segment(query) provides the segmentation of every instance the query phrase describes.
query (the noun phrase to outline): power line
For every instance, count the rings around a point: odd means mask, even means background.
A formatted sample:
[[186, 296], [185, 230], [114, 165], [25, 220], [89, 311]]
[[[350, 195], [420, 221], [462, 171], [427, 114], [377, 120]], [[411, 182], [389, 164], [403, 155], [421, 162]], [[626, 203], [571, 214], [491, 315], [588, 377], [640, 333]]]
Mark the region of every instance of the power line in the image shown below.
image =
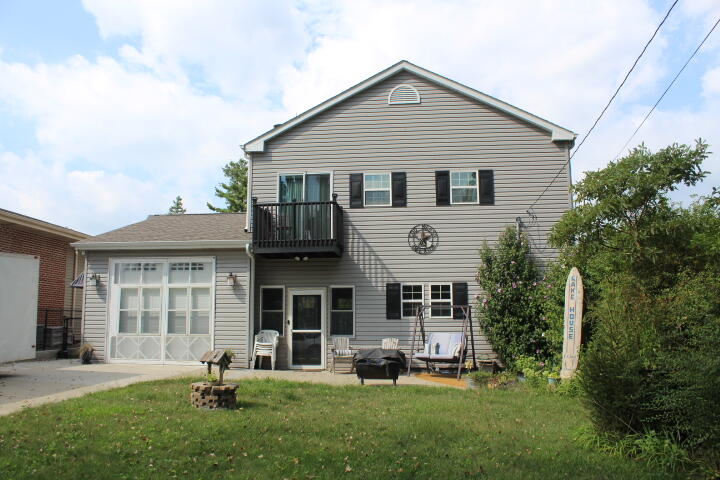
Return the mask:
[[547, 191], [550, 187], [557, 179], [567, 166], [571, 160], [585, 142], [600, 120], [604, 115], [608, 108], [626, 82], [632, 72], [647, 49], [650, 44], [656, 36], [658, 32], [667, 19], [679, 0], [675, 0], [668, 10], [662, 20], [658, 25], [650, 38], [646, 43], [644, 47], [626, 74], [622, 81], [592, 125], [581, 141], [551, 181], [533, 203], [529, 206], [527, 210], [531, 210]]
[[708, 38], [713, 32], [720, 22], [720, 17], [716, 22], [701, 42], [681, 68], [650, 110], [648, 112], [632, 134], [628, 139], [615, 157], [616, 160], [622, 153], [638, 132], [642, 127], [658, 105], [681, 74], [703, 45]]

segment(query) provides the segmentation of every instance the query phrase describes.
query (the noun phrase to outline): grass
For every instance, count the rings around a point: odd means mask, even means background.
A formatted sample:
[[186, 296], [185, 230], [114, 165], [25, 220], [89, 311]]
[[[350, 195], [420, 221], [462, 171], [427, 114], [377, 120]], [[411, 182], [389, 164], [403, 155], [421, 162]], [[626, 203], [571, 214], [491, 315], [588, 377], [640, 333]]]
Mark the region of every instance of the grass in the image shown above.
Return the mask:
[[140, 384], [28, 410], [0, 419], [0, 475], [3, 479], [154, 478], [270, 478], [425, 479], [482, 478], [494, 479], [621, 478], [643, 479], [672, 478], [669, 474], [637, 461], [583, 448], [573, 438], [575, 432], [589, 424], [586, 413], [576, 399], [522, 390], [476, 392], [444, 388], [351, 386], [339, 387], [270, 380], [243, 380], [238, 395], [242, 407], [233, 411], [198, 410], [189, 405], [189, 378]]

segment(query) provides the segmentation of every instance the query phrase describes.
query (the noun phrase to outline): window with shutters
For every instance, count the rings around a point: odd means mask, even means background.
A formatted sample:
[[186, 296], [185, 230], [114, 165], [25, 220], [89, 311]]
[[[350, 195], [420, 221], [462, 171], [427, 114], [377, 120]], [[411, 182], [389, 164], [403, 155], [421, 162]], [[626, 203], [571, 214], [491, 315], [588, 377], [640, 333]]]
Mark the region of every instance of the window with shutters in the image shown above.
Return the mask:
[[377, 173], [367, 174], [364, 174], [364, 206], [391, 206], [391, 177], [390, 173]]
[[452, 284], [449, 283], [445, 284], [430, 284], [430, 317], [444, 317], [448, 318], [452, 316], [451, 306], [453, 305], [452, 296]]
[[450, 173], [450, 185], [451, 193], [450, 198], [452, 204], [478, 204], [478, 190], [477, 171], [454, 171]]
[[423, 293], [424, 289], [422, 284], [402, 284], [401, 293], [401, 310], [403, 318], [414, 318], [417, 313], [417, 309], [422, 306], [424, 297]]
[[388, 105], [407, 104], [416, 104], [421, 103], [421, 98], [419, 93], [412, 85], [406, 84], [402, 84], [395, 87], [389, 92], [388, 99]]

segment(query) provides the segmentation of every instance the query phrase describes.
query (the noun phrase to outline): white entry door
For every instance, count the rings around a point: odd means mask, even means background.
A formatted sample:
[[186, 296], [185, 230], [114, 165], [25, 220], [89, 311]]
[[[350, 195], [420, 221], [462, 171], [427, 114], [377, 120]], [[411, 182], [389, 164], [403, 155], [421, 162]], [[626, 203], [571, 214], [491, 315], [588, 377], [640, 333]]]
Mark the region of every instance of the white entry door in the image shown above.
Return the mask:
[[288, 339], [289, 357], [289, 367], [295, 369], [324, 369], [326, 356], [325, 320], [326, 316], [326, 289], [289, 289], [287, 310], [289, 317], [288, 321], [289, 331]]
[[212, 345], [214, 282], [214, 262], [212, 258], [157, 258], [153, 259], [124, 259], [111, 262], [110, 309], [108, 327], [109, 360], [151, 363], [195, 363]]

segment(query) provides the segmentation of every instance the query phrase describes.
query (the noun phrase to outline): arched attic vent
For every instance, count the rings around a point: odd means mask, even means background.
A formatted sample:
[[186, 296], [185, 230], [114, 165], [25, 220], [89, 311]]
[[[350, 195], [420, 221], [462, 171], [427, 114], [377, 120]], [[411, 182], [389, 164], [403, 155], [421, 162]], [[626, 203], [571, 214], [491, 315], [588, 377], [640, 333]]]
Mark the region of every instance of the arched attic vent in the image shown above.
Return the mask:
[[399, 104], [414, 104], [421, 103], [420, 93], [411, 85], [407, 84], [402, 84], [393, 88], [388, 95], [388, 105]]

